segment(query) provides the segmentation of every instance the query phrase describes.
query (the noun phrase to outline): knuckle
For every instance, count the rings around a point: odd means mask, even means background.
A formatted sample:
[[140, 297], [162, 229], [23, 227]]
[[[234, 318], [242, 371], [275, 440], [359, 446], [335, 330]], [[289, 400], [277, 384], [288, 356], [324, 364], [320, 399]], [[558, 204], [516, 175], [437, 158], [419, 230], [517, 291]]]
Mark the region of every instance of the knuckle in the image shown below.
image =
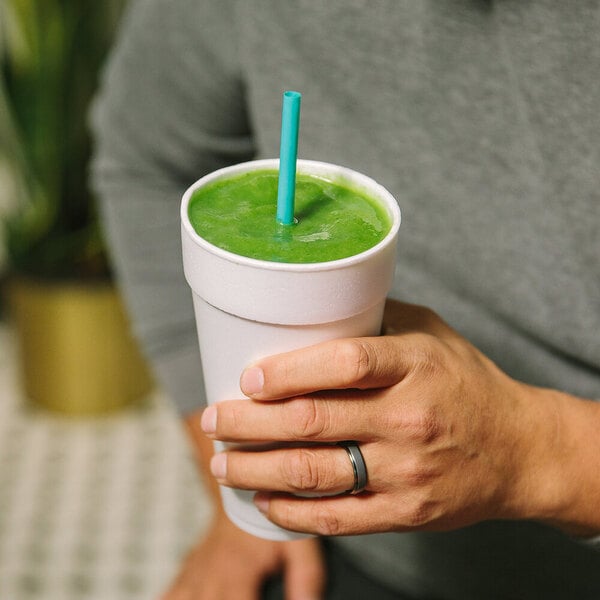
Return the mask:
[[425, 529], [442, 515], [444, 502], [437, 486], [437, 482], [441, 474], [440, 470], [421, 457], [416, 456], [406, 460], [402, 469], [401, 476], [402, 482], [406, 487], [406, 494], [400, 508], [399, 521], [406, 527], [417, 529]]
[[294, 491], [314, 491], [319, 489], [322, 484], [322, 479], [316, 458], [313, 452], [305, 449], [299, 449], [285, 452], [281, 467], [282, 471], [282, 477], [285, 483]]
[[421, 379], [425, 378], [429, 379], [433, 379], [438, 376], [441, 366], [441, 362], [439, 348], [439, 341], [433, 336], [429, 334], [420, 334], [418, 343], [413, 344], [411, 351], [413, 364]]
[[316, 525], [316, 534], [323, 536], [338, 536], [343, 534], [344, 532], [342, 524], [337, 514], [327, 506], [320, 506], [316, 508], [314, 521]]
[[420, 406], [412, 409], [407, 407], [404, 411], [388, 415], [385, 421], [387, 430], [398, 432], [403, 438], [412, 443], [425, 446], [434, 442], [439, 439], [445, 434], [447, 427], [440, 418], [438, 409], [433, 406]]
[[272, 511], [277, 518], [277, 523], [282, 527], [289, 530], [295, 530], [297, 523], [296, 525], [297, 512], [288, 504], [286, 503], [280, 506], [276, 506], [276, 510]]
[[411, 511], [407, 514], [407, 524], [412, 528], [422, 528], [424, 527], [433, 520], [433, 512], [434, 514], [433, 504], [428, 502], [417, 502], [415, 506], [413, 506]]
[[435, 520], [438, 515], [438, 503], [431, 499], [429, 494], [422, 494], [415, 498], [405, 506], [401, 519], [404, 525], [412, 529], [424, 529]]
[[457, 358], [456, 348], [451, 344], [437, 336], [429, 333], [419, 333], [415, 344], [411, 347], [413, 364], [418, 372], [420, 378], [425, 378], [429, 380], [439, 380], [442, 378], [452, 378], [457, 372], [455, 366]]
[[290, 401], [288, 406], [292, 424], [290, 433], [290, 437], [297, 440], [322, 438], [326, 434], [330, 427], [330, 420], [325, 402], [319, 402], [313, 398], [301, 398]]
[[341, 340], [336, 344], [334, 360], [335, 369], [342, 375], [342, 385], [347, 386], [355, 386], [365, 379], [373, 369], [374, 355], [369, 344], [363, 340], [352, 338]]
[[444, 428], [438, 417], [437, 412], [434, 407], [428, 407], [417, 412], [408, 422], [406, 428], [406, 432], [410, 440], [424, 444], [430, 444], [442, 435]]
[[434, 466], [417, 457], [408, 461], [404, 469], [403, 480], [408, 486], [426, 491], [427, 486], [431, 484], [439, 475], [438, 471]]

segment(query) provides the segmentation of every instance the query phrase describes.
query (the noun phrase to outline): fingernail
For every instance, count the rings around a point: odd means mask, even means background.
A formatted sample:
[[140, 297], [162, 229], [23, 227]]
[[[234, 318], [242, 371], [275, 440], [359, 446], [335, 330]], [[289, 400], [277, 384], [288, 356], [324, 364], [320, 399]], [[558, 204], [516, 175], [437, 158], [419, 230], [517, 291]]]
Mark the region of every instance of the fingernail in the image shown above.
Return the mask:
[[268, 514], [269, 505], [270, 501], [268, 495], [261, 493], [257, 493], [253, 499], [254, 503], [260, 512], [264, 514]]
[[216, 479], [225, 479], [227, 471], [227, 453], [219, 453], [214, 455], [211, 459], [210, 464], [210, 468], [213, 475]]
[[240, 383], [241, 390], [244, 394], [249, 395], [260, 393], [262, 391], [264, 384], [264, 373], [262, 369], [258, 367], [251, 367], [244, 370], [241, 376]]
[[201, 427], [204, 433], [209, 434], [213, 434], [216, 432], [217, 418], [217, 410], [215, 406], [209, 406], [203, 411], [201, 419]]

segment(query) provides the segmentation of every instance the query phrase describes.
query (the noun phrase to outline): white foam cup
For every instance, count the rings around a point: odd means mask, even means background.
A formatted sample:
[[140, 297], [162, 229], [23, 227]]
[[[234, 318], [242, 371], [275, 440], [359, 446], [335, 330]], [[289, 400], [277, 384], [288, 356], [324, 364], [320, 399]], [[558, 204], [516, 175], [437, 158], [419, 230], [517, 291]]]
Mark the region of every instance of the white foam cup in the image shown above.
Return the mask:
[[[299, 264], [273, 262], [244, 257], [222, 249], [206, 241], [195, 232], [188, 218], [189, 201], [196, 190], [218, 180], [234, 177], [249, 171], [280, 168], [278, 158], [242, 163], [213, 172], [198, 180], [184, 193], [181, 208], [183, 260], [185, 276], [192, 292], [208, 404], [243, 397], [238, 384], [242, 369], [260, 358], [337, 338], [379, 335], [385, 300], [393, 279], [400, 214], [397, 202], [386, 189], [365, 175], [341, 166], [316, 161], [298, 160], [297, 171], [345, 184], [364, 193], [384, 207], [390, 216], [391, 227], [384, 239], [370, 249], [350, 257], [321, 263]], [[248, 533], [267, 539], [285, 541], [305, 536], [278, 527], [263, 516], [252, 503], [254, 492], [221, 486], [223, 506], [230, 520]], [[231, 445], [215, 441], [215, 450], [221, 451]]]

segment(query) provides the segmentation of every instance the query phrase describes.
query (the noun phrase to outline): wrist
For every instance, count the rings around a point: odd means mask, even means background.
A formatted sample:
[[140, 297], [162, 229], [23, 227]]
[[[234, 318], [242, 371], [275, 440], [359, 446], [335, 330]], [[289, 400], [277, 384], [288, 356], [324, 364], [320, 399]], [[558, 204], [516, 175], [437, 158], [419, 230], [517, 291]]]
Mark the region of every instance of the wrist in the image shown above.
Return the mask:
[[529, 408], [529, 423], [521, 430], [526, 442], [522, 462], [520, 491], [517, 503], [517, 518], [542, 522], [558, 528], [570, 535], [581, 537], [592, 537], [600, 533], [600, 516], [596, 508], [600, 505], [600, 444], [597, 439], [600, 428], [600, 404], [554, 390], [524, 386], [525, 400]]
[[600, 535], [600, 515], [597, 510], [600, 505], [600, 440], [598, 434], [600, 430], [600, 403], [578, 398], [564, 394], [559, 394], [561, 398], [563, 432], [563, 459], [561, 463], [562, 470], [558, 475], [561, 502], [557, 503], [557, 509], [544, 521], [561, 529], [571, 535], [579, 537], [592, 537]]
[[561, 400], [550, 391], [515, 381], [517, 402], [511, 420], [511, 432], [513, 436], [506, 451], [510, 453], [512, 460], [511, 470], [508, 474], [509, 482], [506, 506], [503, 517], [514, 520], [544, 520], [558, 511], [563, 495], [557, 476], [562, 469], [560, 463], [564, 458], [560, 451], [560, 440], [563, 434]]

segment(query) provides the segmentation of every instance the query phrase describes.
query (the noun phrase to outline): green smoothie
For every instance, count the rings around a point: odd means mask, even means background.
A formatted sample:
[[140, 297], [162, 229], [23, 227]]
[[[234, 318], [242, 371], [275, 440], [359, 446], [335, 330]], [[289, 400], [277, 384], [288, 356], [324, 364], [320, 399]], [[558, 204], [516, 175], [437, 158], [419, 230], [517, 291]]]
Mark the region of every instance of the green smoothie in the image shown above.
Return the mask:
[[391, 221], [385, 208], [364, 193], [345, 185], [312, 175], [298, 174], [296, 181], [295, 210], [296, 224], [280, 225], [276, 220], [278, 174], [277, 170], [257, 170], [227, 179], [214, 182], [194, 192], [189, 205], [189, 219], [195, 231], [203, 238], [218, 247], [243, 256], [270, 261], [292, 263], [312, 263], [336, 260], [360, 253], [379, 243], [390, 230]]

